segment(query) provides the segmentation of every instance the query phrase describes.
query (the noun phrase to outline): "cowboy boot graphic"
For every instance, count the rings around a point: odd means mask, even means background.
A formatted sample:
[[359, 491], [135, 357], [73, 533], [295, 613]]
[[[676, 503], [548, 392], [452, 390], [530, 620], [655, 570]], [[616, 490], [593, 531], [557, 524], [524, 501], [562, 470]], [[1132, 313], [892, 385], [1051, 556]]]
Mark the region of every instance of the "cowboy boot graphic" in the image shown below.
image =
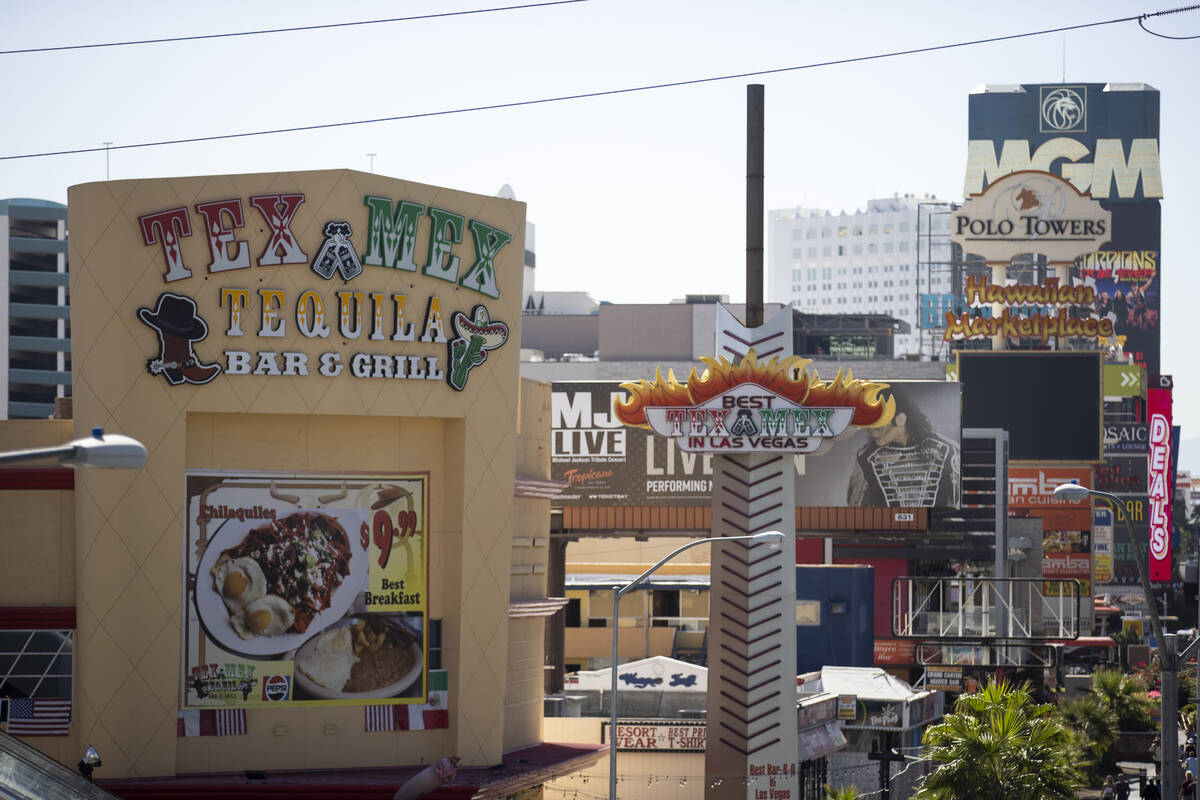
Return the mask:
[[205, 339], [208, 332], [207, 323], [198, 315], [195, 301], [188, 297], [165, 292], [159, 296], [155, 310], [140, 307], [137, 312], [140, 320], [158, 333], [160, 349], [158, 357], [147, 361], [147, 370], [154, 375], [163, 375], [172, 386], [183, 383], [204, 384], [209, 382], [221, 372], [221, 365], [201, 363], [193, 349], [193, 343]]

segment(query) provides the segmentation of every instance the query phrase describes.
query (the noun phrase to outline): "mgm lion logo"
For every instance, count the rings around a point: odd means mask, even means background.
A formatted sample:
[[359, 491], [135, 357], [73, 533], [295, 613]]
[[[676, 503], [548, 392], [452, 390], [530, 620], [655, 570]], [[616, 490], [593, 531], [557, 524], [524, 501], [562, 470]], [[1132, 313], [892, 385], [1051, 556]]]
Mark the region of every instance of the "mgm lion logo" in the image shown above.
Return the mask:
[[1042, 132], [1062, 132], [1066, 131], [1081, 132], [1086, 131], [1086, 108], [1085, 95], [1070, 87], [1044, 87], [1041, 100], [1041, 116]]

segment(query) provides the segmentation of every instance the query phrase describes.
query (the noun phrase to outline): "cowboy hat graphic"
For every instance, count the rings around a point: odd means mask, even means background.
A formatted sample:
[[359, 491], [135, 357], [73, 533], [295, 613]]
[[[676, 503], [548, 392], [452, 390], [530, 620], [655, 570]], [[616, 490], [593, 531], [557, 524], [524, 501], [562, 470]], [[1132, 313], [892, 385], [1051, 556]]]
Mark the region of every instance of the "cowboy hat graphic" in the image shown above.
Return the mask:
[[192, 348], [193, 343], [205, 339], [208, 333], [208, 325], [198, 314], [195, 301], [189, 297], [165, 292], [159, 295], [154, 311], [143, 307], [137, 310], [139, 319], [157, 332], [160, 346], [159, 357], [147, 361], [147, 368], [151, 375], [163, 375], [172, 386], [183, 383], [204, 384], [209, 382], [221, 372], [220, 364], [202, 364]]

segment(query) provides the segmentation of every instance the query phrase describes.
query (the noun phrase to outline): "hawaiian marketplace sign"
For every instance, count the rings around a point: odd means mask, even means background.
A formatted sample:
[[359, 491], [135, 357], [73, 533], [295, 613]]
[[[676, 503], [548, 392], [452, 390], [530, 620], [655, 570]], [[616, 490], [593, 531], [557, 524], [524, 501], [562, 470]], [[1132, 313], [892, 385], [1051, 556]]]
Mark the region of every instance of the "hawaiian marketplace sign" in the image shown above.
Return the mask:
[[[146, 369], [169, 386], [208, 384], [222, 374], [236, 380], [248, 376], [297, 379], [348, 377], [376, 381], [431, 381], [463, 392], [473, 372], [510, 339], [507, 321], [492, 318], [501, 295], [501, 274], [519, 275], [520, 242], [512, 247], [515, 215], [496, 219], [496, 205], [511, 201], [488, 199], [484, 206], [471, 196], [392, 180], [390, 194], [348, 190], [345, 181], [317, 189], [331, 173], [291, 173], [209, 180], [223, 189], [202, 194], [189, 204], [138, 209], [136, 230], [151, 270], [159, 273], [163, 290], [134, 311], [146, 335]], [[509, 292], [520, 288], [502, 281]]]
[[1097, 297], [1095, 289], [1089, 286], [1061, 284], [1057, 278], [1048, 278], [1039, 285], [1012, 284], [998, 285], [983, 278], [967, 277], [965, 288], [966, 309], [962, 314], [946, 310], [944, 341], [998, 336], [1032, 338], [1045, 344], [1053, 337], [1063, 337], [1105, 340], [1114, 335], [1113, 319], [1097, 315]]
[[880, 397], [887, 384], [858, 379], [839, 371], [832, 381], [823, 381], [805, 369], [810, 360], [792, 356], [759, 363], [752, 349], [736, 366], [725, 359], [699, 358], [708, 367], [699, 377], [693, 367], [686, 383], [679, 383], [671, 370], [665, 379], [659, 370], [653, 382], [643, 380], [620, 384], [630, 395], [629, 400], [614, 399], [614, 413], [626, 425], [650, 428], [656, 435], [672, 440], [681, 451], [695, 453], [813, 453], [825, 442], [855, 427], [881, 427], [890, 422], [896, 410], [893, 399]]

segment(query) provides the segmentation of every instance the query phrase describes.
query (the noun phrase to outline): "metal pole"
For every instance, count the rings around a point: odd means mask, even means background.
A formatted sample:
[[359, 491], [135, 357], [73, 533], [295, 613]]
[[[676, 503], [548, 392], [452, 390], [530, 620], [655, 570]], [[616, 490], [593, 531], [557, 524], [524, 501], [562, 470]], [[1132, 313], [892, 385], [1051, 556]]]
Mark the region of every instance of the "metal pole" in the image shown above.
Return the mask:
[[1162, 680], [1161, 715], [1161, 726], [1162, 774], [1159, 779], [1163, 799], [1178, 797], [1178, 785], [1176, 764], [1178, 757], [1178, 732], [1176, 714], [1177, 701], [1176, 690], [1175, 637], [1171, 636], [1170, 649], [1161, 625], [1145, 559], [1134, 536], [1129, 516], [1119, 498], [1109, 493], [1088, 488], [1091, 495], [1105, 500], [1112, 508], [1114, 515], [1119, 516], [1123, 522], [1133, 550], [1141, 584], [1146, 597], [1159, 657]]
[[746, 187], [746, 301], [745, 322], [747, 327], [754, 328], [763, 325], [763, 243], [764, 209], [763, 189], [764, 183], [764, 86], [760, 84], [747, 85], [747, 164]]
[[622, 594], [621, 588], [613, 586], [612, 635], [612, 659], [610, 667], [611, 673], [610, 698], [610, 724], [608, 740], [610, 750], [609, 759], [609, 800], [617, 800], [616, 792], [617, 776], [616, 772], [617, 750], [615, 744], [618, 721], [617, 713], [618, 669], [618, 622], [619, 600]]
[[106, 141], [102, 143], [105, 145], [106, 161], [106, 181], [109, 180], [110, 176], [109, 164], [110, 148], [113, 143], [112, 141]]
[[615, 745], [615, 738], [618, 721], [617, 704], [618, 618], [620, 598], [634, 588], [655, 571], [683, 551], [702, 544], [743, 540], [765, 540], [771, 538], [781, 540], [787, 537], [777, 530], [746, 535], [723, 537], [708, 537], [692, 541], [673, 550], [624, 587], [613, 586], [612, 653], [610, 692], [609, 767], [609, 800], [617, 800], [616, 788], [617, 778], [617, 751]]
[[[1163, 750], [1162, 763], [1165, 781], [1160, 779], [1163, 786], [1163, 797], [1177, 797], [1180, 783], [1179, 764], [1177, 701], [1177, 673], [1174, 667], [1170, 669], [1163, 667], [1161, 671], [1161, 737]], [[1177, 651], [1177, 634], [1165, 634], [1163, 643], [1170, 659], [1174, 662]]]

